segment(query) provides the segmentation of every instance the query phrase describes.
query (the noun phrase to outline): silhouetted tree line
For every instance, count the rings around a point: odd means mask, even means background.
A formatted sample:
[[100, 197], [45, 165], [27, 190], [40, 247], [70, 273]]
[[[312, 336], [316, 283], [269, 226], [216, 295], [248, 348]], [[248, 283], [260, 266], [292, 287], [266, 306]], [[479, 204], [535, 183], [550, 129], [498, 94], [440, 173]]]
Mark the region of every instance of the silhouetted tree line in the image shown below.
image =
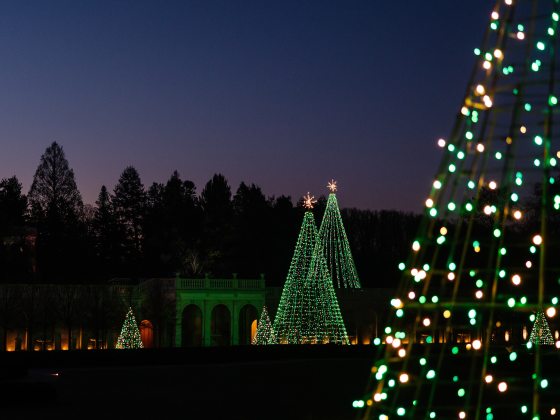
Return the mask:
[[[183, 179], [176, 170], [165, 183], [154, 183], [146, 188], [137, 170], [132, 165], [125, 168], [112, 191], [102, 185], [95, 206], [84, 204], [62, 147], [55, 142], [47, 148], [41, 159], [28, 194], [23, 193], [21, 184], [15, 176], [0, 181], [0, 280], [4, 283], [94, 283], [120, 277], [135, 278], [180, 276], [197, 277], [229, 277], [234, 273], [241, 277], [256, 277], [264, 273], [268, 285], [282, 285], [288, 269], [303, 216], [303, 209], [288, 196], [266, 197], [259, 186], [242, 182], [234, 193], [223, 174], [215, 174], [198, 195], [193, 181]], [[400, 277], [396, 264], [406, 256], [419, 224], [419, 215], [394, 211], [378, 211], [343, 209], [342, 214], [361, 281], [365, 287], [393, 287]], [[319, 225], [327, 199], [322, 195], [314, 212]]]

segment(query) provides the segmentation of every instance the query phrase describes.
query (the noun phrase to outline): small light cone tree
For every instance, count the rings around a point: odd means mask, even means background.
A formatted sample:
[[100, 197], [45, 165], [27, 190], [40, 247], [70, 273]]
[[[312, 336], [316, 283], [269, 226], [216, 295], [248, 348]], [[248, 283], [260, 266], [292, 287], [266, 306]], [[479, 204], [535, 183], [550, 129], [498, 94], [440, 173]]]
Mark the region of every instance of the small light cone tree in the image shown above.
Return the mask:
[[530, 335], [529, 342], [536, 345], [554, 345], [555, 343], [552, 335], [547, 321], [543, 311], [538, 311], [536, 317], [532, 330]]
[[138, 327], [131, 307], [127, 312], [115, 349], [130, 349], [143, 348], [143, 345]]
[[252, 341], [252, 344], [257, 345], [262, 345], [277, 344], [278, 342], [271, 322], [268, 313], [266, 305], [263, 308], [260, 318], [257, 325], [257, 330], [255, 336]]
[[340, 212], [336, 194], [337, 188], [337, 184], [335, 180], [331, 180], [327, 186], [330, 191], [325, 210], [319, 231], [319, 240], [321, 244], [332, 281], [335, 287], [354, 288], [359, 288], [361, 287]]
[[301, 331], [301, 316], [303, 309], [304, 302], [303, 297], [303, 286], [308, 273], [317, 239], [317, 229], [311, 209], [316, 201], [308, 194], [304, 198], [304, 205], [307, 209], [304, 215], [303, 221], [295, 247], [294, 252], [286, 279], [273, 325], [275, 334], [280, 344], [297, 344], [301, 343], [302, 332]]

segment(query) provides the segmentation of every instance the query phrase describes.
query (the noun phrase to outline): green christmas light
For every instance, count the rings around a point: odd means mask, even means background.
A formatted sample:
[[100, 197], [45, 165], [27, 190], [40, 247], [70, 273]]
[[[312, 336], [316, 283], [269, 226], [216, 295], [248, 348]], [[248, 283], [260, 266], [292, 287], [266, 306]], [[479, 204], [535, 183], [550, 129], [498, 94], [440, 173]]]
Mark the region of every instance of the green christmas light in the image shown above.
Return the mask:
[[337, 200], [336, 193], [337, 188], [336, 181], [332, 180], [327, 186], [331, 192], [328, 197], [326, 208], [324, 214], [319, 231], [319, 240], [324, 251], [325, 257], [333, 283], [336, 287], [355, 288], [361, 287], [344, 227]]
[[136, 349], [144, 347], [141, 338], [140, 334], [134, 315], [132, 308], [129, 308], [127, 313], [120, 333], [117, 340], [116, 349]]
[[274, 330], [280, 344], [324, 344], [328, 343], [343, 344], [349, 344], [348, 338], [330, 275], [311, 210], [313, 206], [313, 198], [308, 193], [305, 199], [306, 210], [286, 282], [284, 286], [278, 310], [274, 323]]
[[272, 325], [265, 305], [262, 310], [260, 318], [257, 324], [257, 330], [252, 342], [253, 345], [264, 345], [277, 344], [278, 342], [277, 338]]
[[[379, 381], [372, 380], [366, 392], [367, 402], [364, 419], [391, 419], [400, 415], [412, 419], [439, 418], [454, 419], [501, 419], [526, 414], [527, 418], [548, 418], [558, 399], [553, 392], [555, 378], [543, 377], [545, 366], [557, 359], [556, 349], [552, 337], [541, 309], [555, 298], [558, 289], [557, 258], [560, 253], [558, 230], [560, 202], [558, 167], [560, 163], [560, 138], [556, 132], [559, 91], [555, 72], [560, 61], [555, 47], [558, 41], [556, 17], [560, 17], [560, 0], [542, 0], [536, 9], [529, 0], [497, 0], [490, 13], [491, 18], [484, 37], [484, 48], [475, 50], [476, 61], [451, 133], [441, 147], [446, 147], [429, 195], [429, 203], [408, 258], [397, 296], [405, 309], [392, 310], [387, 323], [395, 331], [406, 332], [407, 342], [399, 342], [395, 335], [384, 334], [386, 345], [377, 347], [378, 357], [387, 367], [387, 372]], [[540, 312], [528, 338], [529, 311]], [[429, 275], [417, 275], [424, 263], [430, 265]], [[555, 308], [547, 308], [547, 315], [552, 318]], [[387, 394], [385, 401], [380, 398], [381, 392]], [[397, 380], [404, 375], [407, 381]]]
[[543, 311], [538, 311], [536, 317], [530, 336], [529, 340], [532, 344], [549, 345], [554, 345], [555, 343], [550, 330], [548, 323], [546, 319]]

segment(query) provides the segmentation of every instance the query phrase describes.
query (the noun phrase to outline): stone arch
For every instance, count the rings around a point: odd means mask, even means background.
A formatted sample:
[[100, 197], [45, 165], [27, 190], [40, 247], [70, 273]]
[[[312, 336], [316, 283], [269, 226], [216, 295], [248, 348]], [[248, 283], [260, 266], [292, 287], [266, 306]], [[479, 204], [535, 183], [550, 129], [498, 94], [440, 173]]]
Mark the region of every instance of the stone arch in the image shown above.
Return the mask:
[[154, 344], [154, 330], [152, 322], [148, 320], [141, 320], [139, 327], [141, 338], [144, 348], [153, 348]]
[[182, 347], [195, 347], [202, 346], [202, 313], [201, 308], [194, 304], [190, 304], [183, 309], [182, 316]]
[[258, 314], [257, 310], [254, 306], [250, 304], [246, 304], [240, 309], [239, 316], [239, 344], [244, 345], [251, 344], [252, 339], [254, 334], [252, 330], [253, 324], [258, 318]]
[[212, 309], [211, 322], [211, 345], [220, 346], [231, 345], [231, 316], [230, 311], [226, 305], [222, 304], [218, 304]]

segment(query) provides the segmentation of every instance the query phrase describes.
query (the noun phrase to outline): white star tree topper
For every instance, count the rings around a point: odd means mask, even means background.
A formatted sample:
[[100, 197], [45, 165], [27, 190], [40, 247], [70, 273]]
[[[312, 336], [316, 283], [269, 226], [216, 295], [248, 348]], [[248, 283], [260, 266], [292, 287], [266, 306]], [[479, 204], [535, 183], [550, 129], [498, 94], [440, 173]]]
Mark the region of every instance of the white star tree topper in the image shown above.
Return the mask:
[[327, 184], [327, 188], [333, 193], [337, 191], [337, 181], [334, 180], [334, 179], [330, 179], [332, 180]]
[[315, 197], [310, 195], [309, 191], [307, 194], [308, 195], [303, 196], [304, 204], [303, 204], [305, 208], [310, 210], [311, 209], [313, 208], [314, 203], [316, 203]]

